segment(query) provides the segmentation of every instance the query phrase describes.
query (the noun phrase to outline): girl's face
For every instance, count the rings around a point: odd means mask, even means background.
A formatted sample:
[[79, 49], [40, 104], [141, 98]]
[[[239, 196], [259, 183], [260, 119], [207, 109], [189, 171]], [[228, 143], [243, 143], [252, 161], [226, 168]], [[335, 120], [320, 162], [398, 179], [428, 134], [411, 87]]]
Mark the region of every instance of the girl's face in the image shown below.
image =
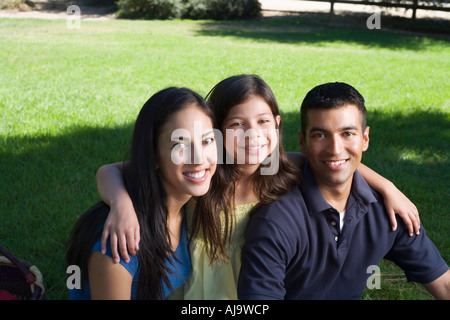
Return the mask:
[[184, 201], [192, 196], [199, 196], [203, 195], [208, 191], [212, 175], [214, 174], [217, 163], [217, 151], [212, 121], [197, 105], [193, 104], [171, 116], [167, 122], [162, 126], [161, 132], [158, 138], [157, 163], [161, 178], [169, 197], [175, 197], [176, 199]]
[[277, 148], [278, 142], [278, 128], [280, 121], [280, 115], [274, 116], [269, 105], [261, 98], [257, 96], [251, 96], [241, 104], [232, 107], [227, 117], [224, 122], [224, 128], [225, 148], [228, 155], [233, 155], [234, 163], [259, 166], [259, 164]]

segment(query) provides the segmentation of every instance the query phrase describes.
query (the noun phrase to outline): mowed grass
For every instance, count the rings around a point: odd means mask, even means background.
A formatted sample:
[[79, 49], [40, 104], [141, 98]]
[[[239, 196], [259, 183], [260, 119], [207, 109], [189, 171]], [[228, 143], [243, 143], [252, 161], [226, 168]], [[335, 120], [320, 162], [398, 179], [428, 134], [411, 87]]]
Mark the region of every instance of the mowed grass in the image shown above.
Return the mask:
[[[352, 84], [365, 96], [371, 137], [370, 146], [362, 161], [391, 180], [417, 205], [428, 235], [434, 242], [446, 261], [450, 263], [450, 224], [448, 210], [450, 171], [449, 162], [450, 120], [450, 40], [381, 30], [367, 30], [364, 23], [353, 28], [336, 26], [324, 18], [315, 19], [292, 18], [229, 22], [195, 21], [91, 21], [81, 20], [81, 29], [67, 29], [65, 20], [0, 19], [0, 243], [20, 258], [33, 262], [42, 271], [47, 288], [47, 299], [67, 299], [65, 253], [65, 245], [72, 227], [79, 215], [99, 199], [96, 188], [95, 174], [100, 165], [126, 159], [133, 123], [143, 103], [155, 92], [169, 86], [187, 86], [205, 95], [216, 82], [234, 74], [255, 73], [263, 77], [272, 88], [283, 111], [285, 148], [290, 151], [298, 151], [299, 107], [304, 96], [312, 87], [325, 82], [342, 81]], [[380, 266], [382, 274], [381, 290], [366, 290], [363, 299], [428, 299], [432, 297], [419, 285], [408, 283], [400, 269], [391, 263], [383, 262]]]

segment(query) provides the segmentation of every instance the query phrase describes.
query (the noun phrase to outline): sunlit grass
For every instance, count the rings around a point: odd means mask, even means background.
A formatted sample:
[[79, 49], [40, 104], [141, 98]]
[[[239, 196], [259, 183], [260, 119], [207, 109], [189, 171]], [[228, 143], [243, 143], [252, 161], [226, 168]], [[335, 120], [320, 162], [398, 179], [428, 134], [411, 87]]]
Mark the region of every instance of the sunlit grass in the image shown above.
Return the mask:
[[[0, 242], [16, 254], [36, 264], [44, 274], [50, 299], [67, 299], [65, 283], [64, 244], [77, 217], [99, 198], [96, 191], [95, 172], [101, 164], [125, 159], [133, 123], [143, 103], [155, 92], [168, 86], [187, 86], [205, 95], [215, 83], [228, 76], [243, 73], [257, 73], [272, 87], [283, 112], [285, 146], [288, 151], [298, 151], [299, 107], [304, 96], [313, 86], [330, 81], [345, 81], [356, 87], [366, 98], [371, 136], [370, 147], [363, 157], [364, 162], [390, 179], [417, 204], [427, 231], [446, 260], [450, 263], [450, 226], [448, 214], [449, 176], [450, 41], [443, 39], [378, 31], [334, 27], [293, 18], [285, 19], [227, 22], [195, 21], [82, 21], [80, 30], [67, 29], [65, 20], [0, 19], [0, 175], [2, 179], [0, 186]], [[366, 299], [429, 299], [429, 294], [402, 280], [384, 281], [381, 290], [365, 294]], [[382, 263], [381, 272], [401, 273], [394, 265]]]

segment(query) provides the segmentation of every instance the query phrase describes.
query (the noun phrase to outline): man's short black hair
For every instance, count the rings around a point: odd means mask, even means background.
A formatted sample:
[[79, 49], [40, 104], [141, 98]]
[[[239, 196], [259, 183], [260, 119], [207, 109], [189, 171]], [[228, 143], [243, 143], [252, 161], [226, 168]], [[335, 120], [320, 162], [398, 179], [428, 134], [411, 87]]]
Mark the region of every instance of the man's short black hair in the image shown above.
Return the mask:
[[366, 110], [364, 97], [353, 87], [345, 83], [339, 82], [335, 82], [331, 83], [327, 83], [316, 86], [308, 92], [303, 101], [301, 107], [301, 127], [304, 135], [306, 134], [307, 116], [308, 111], [312, 109], [330, 109], [343, 107], [347, 105], [355, 105], [361, 113], [362, 121], [362, 129], [365, 130], [366, 126]]

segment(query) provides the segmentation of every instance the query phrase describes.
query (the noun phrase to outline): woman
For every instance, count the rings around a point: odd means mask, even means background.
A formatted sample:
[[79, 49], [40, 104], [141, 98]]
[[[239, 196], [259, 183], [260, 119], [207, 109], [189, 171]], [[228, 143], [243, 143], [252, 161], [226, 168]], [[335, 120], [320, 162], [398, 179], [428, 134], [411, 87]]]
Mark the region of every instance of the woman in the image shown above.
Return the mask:
[[[185, 210], [185, 204], [193, 196], [201, 196], [207, 192], [217, 164], [217, 150], [215, 142], [213, 126], [213, 114], [207, 103], [196, 93], [186, 88], [167, 88], [153, 95], [144, 105], [137, 118], [131, 143], [130, 160], [123, 171], [123, 179], [141, 228], [140, 252], [129, 263], [115, 264], [112, 258], [111, 248], [104, 256], [100, 251], [100, 237], [109, 208], [105, 203], [98, 203], [80, 218], [74, 228], [66, 258], [68, 265], [77, 265], [81, 268], [83, 285], [80, 290], [72, 289], [69, 297], [73, 299], [165, 299], [185, 282], [190, 273], [191, 266], [187, 245]], [[194, 154], [197, 162], [191, 161]]]
[[[187, 222], [191, 239], [189, 246], [192, 265], [192, 272], [184, 288], [184, 299], [236, 299], [236, 285], [240, 268], [240, 251], [244, 242], [244, 234], [250, 212], [257, 204], [269, 202], [290, 191], [293, 186], [297, 185], [301, 177], [299, 169], [288, 160], [282, 145], [282, 122], [277, 102], [270, 87], [259, 77], [254, 75], [240, 75], [228, 78], [218, 83], [208, 95], [208, 101], [212, 105], [216, 119], [216, 127], [222, 131], [224, 138], [223, 158], [213, 179], [211, 190], [198, 200], [194, 212], [193, 204], [188, 211], [197, 213]], [[121, 186], [120, 172], [115, 165], [100, 168], [97, 178], [100, 195], [106, 202], [119, 204], [111, 207], [111, 218], [103, 236], [110, 234], [116, 239], [112, 246], [116, 250], [118, 241], [122, 256], [126, 255], [126, 242], [132, 255], [138, 247], [139, 233], [127, 232], [122, 226], [131, 226], [131, 230], [138, 230], [133, 211]], [[405, 220], [415, 222], [417, 213], [415, 207], [390, 183], [369, 169], [362, 166], [360, 171], [369, 183], [386, 197], [386, 206], [400, 212]], [[297, 154], [293, 153], [288, 155], [299, 168], [302, 164], [302, 158]], [[275, 174], [265, 174], [274, 161], [277, 165]]]

